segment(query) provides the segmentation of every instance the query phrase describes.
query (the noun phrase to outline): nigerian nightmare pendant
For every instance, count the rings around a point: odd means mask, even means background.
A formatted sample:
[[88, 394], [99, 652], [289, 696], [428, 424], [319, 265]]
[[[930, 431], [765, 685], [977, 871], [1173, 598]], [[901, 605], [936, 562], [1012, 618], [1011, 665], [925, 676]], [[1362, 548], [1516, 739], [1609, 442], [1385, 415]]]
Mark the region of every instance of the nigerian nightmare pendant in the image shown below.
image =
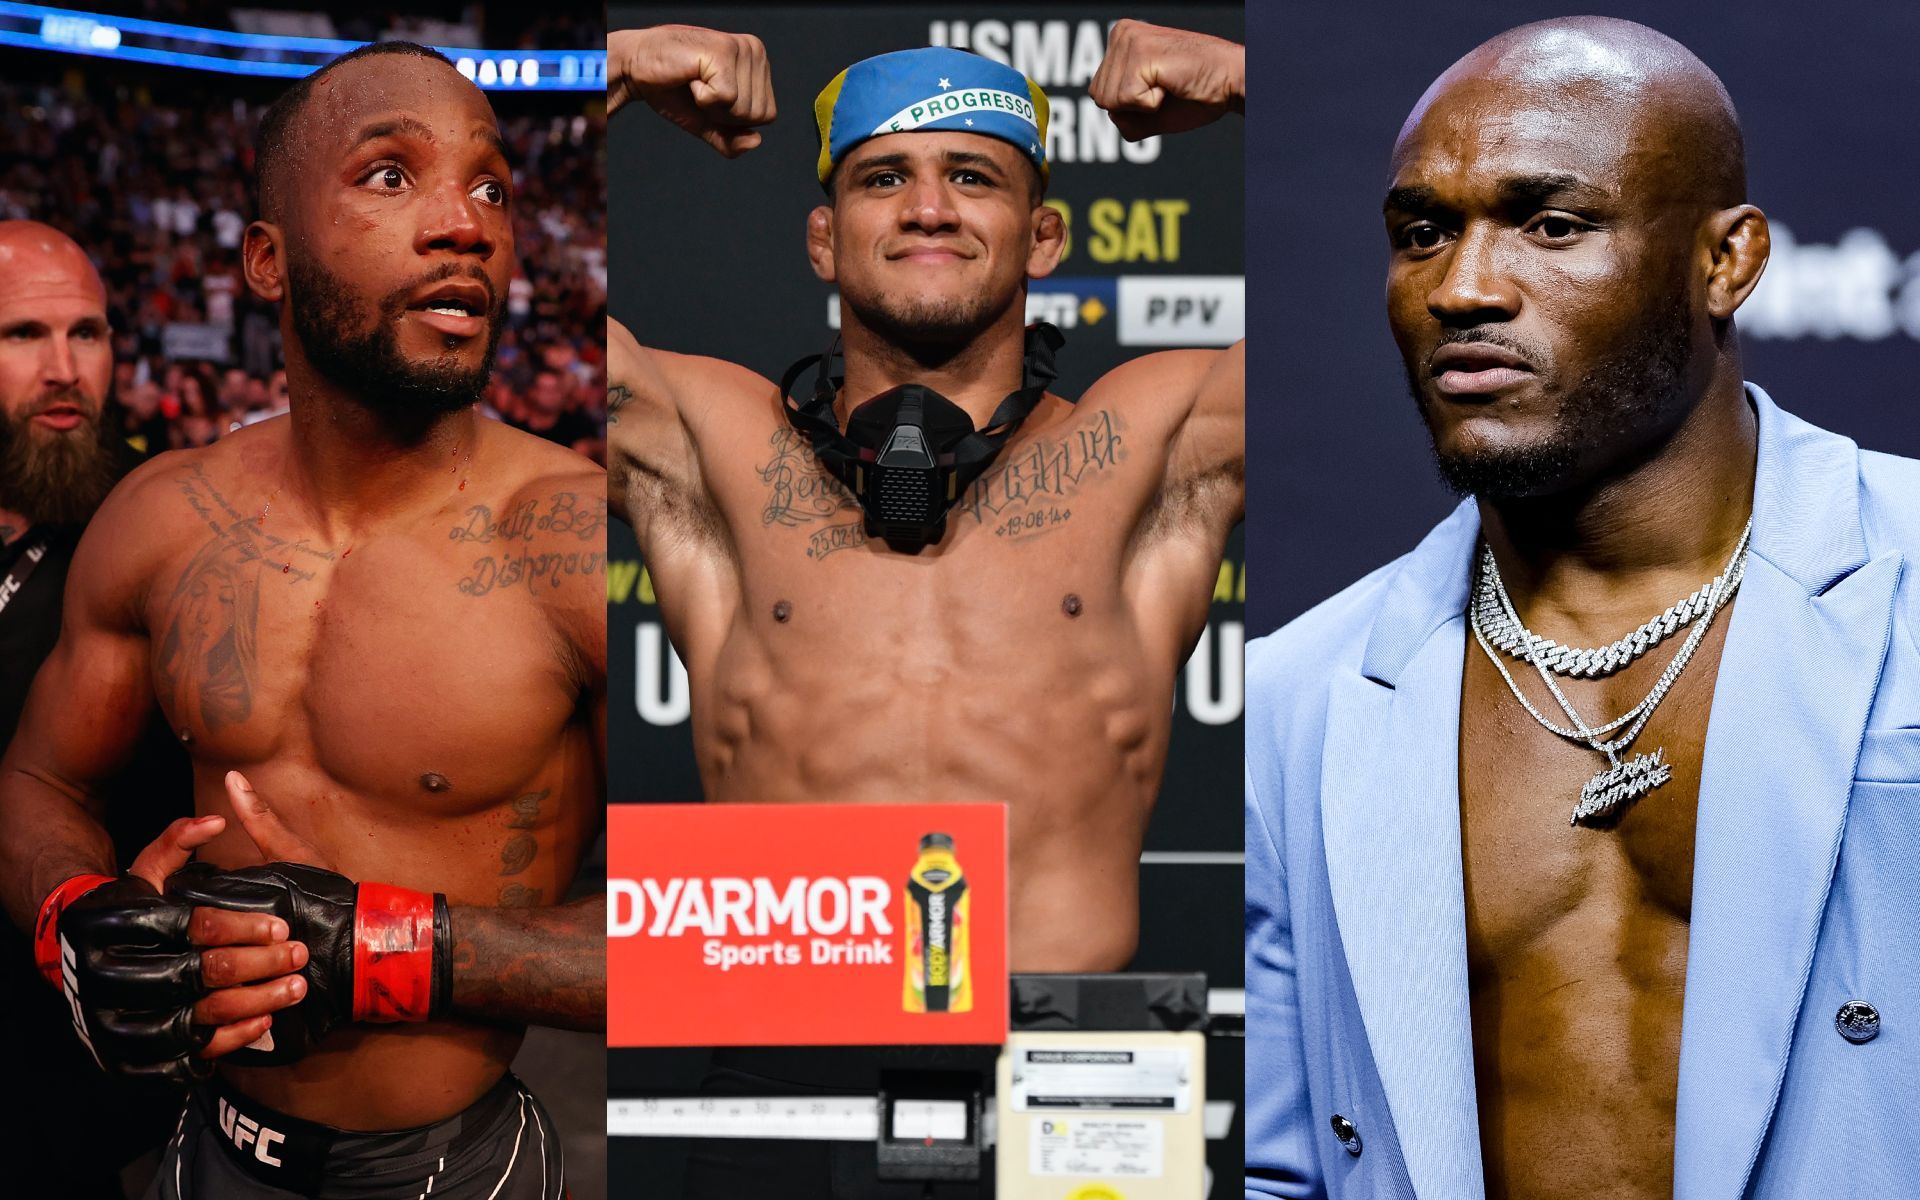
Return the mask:
[[1583, 786], [1579, 803], [1573, 811], [1570, 824], [1594, 824], [1614, 810], [1650, 792], [1672, 779], [1672, 769], [1664, 760], [1664, 748], [1657, 748], [1649, 754], [1639, 754], [1625, 762], [1612, 765], [1598, 773]]

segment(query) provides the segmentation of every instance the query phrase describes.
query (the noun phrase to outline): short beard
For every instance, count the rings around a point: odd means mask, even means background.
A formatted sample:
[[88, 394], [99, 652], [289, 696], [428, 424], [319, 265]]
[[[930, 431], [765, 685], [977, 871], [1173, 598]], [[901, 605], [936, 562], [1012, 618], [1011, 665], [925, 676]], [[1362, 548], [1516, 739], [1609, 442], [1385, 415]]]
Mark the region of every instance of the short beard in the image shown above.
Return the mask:
[[[46, 439], [39, 438], [28, 413], [0, 415], [0, 508], [19, 514], [29, 525], [84, 526], [130, 465], [109, 432], [111, 410], [103, 406], [81, 428]], [[76, 396], [68, 401], [88, 407]]]
[[1011, 300], [978, 295], [953, 300], [931, 301], [915, 297], [894, 305], [883, 299], [872, 303], [850, 297], [843, 292], [842, 299], [863, 325], [890, 344], [921, 358], [945, 358], [970, 344], [1004, 315], [1009, 303], [1019, 302], [1018, 291]]
[[[1502, 500], [1550, 495], [1564, 487], [1577, 466], [1592, 459], [1594, 450], [1642, 435], [1679, 406], [1686, 387], [1687, 364], [1692, 352], [1691, 312], [1685, 288], [1676, 280], [1666, 307], [1649, 311], [1614, 353], [1577, 380], [1566, 392], [1555, 414], [1555, 427], [1547, 437], [1531, 445], [1446, 454], [1434, 443], [1435, 463], [1442, 482], [1457, 495]], [[1421, 368], [1408, 367], [1408, 382], [1425, 419], [1427, 411], [1420, 397]]]
[[468, 370], [452, 362], [413, 362], [402, 356], [395, 327], [415, 293], [426, 284], [453, 277], [478, 278], [472, 271], [450, 264], [388, 294], [378, 302], [372, 327], [365, 333], [352, 332], [365, 324], [365, 311], [343, 279], [302, 255], [290, 253], [288, 302], [293, 328], [313, 369], [389, 421], [424, 429], [438, 417], [471, 406], [481, 398], [491, 375], [496, 347], [504, 327], [505, 297], [497, 298], [489, 317], [488, 343], [480, 365]]

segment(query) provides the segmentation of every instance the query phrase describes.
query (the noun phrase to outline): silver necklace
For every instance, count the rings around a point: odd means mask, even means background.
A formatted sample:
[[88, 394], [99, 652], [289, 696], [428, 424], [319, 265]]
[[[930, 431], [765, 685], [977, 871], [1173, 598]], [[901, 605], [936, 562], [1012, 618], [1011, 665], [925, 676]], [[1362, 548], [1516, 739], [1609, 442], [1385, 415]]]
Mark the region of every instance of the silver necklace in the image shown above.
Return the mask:
[[[1626, 636], [1606, 646], [1588, 649], [1570, 647], [1529, 633], [1506, 604], [1497, 571], [1488, 569], [1492, 551], [1483, 551], [1482, 569], [1472, 606], [1490, 642], [1511, 657], [1525, 661], [1529, 644], [1537, 661], [1559, 675], [1597, 679], [1619, 671], [1710, 610], [1715, 589], [1720, 587], [1727, 576], [1721, 575]], [[1720, 590], [1722, 604], [1731, 599], [1731, 588]]]
[[[1725, 571], [1700, 590], [1612, 647], [1571, 653], [1603, 655], [1677, 616], [1683, 608], [1698, 609], [1681, 623], [1693, 625], [1687, 637], [1646, 697], [1617, 718], [1597, 726], [1587, 724], [1558, 686], [1541, 650], [1546, 647], [1564, 648], [1525, 629], [1506, 591], [1490, 548], [1483, 553], [1480, 582], [1468, 617], [1476, 639], [1518, 702], [1538, 723], [1560, 737], [1581, 742], [1606, 757], [1608, 765], [1584, 784], [1570, 824], [1607, 825], [1614, 811], [1671, 780], [1672, 772], [1661, 747], [1622, 762], [1620, 755], [1631, 745], [1694, 654], [1719, 611], [1729, 603], [1744, 574], [1752, 520], [1748, 520]], [[1533, 665], [1573, 727], [1562, 727], [1537, 709], [1521, 691], [1502, 660], [1488, 626], [1497, 620], [1517, 633], [1518, 656]], [[1667, 630], [1633, 653], [1634, 658], [1666, 636]], [[1625, 726], [1626, 732], [1608, 741], [1604, 736]], [[1480, 604], [1480, 595], [1491, 597], [1493, 604]]]

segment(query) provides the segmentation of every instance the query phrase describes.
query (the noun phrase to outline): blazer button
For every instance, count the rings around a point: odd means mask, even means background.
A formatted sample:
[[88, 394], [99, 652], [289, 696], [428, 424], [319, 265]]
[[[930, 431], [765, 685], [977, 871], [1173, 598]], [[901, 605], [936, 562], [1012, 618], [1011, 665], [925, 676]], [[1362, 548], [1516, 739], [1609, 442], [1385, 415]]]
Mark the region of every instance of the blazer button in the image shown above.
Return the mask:
[[1352, 1122], [1342, 1115], [1336, 1114], [1330, 1118], [1330, 1125], [1337, 1138], [1348, 1153], [1358, 1158], [1362, 1151], [1362, 1142], [1359, 1132]]
[[1880, 1017], [1873, 1005], [1861, 1000], [1850, 1000], [1839, 1008], [1835, 1018], [1835, 1026], [1840, 1035], [1851, 1043], [1860, 1044], [1873, 1040], [1879, 1032]]

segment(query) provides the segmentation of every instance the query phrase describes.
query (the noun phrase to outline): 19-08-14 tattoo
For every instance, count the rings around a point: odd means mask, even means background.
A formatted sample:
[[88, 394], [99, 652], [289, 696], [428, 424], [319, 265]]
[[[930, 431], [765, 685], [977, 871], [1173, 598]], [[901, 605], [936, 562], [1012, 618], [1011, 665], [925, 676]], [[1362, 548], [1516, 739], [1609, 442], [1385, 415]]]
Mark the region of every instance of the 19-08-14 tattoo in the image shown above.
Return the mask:
[[[1076, 429], [1036, 438], [1006, 454], [972, 485], [953, 513], [969, 515], [1003, 539], [1025, 539], [1061, 526], [1072, 518], [1072, 508], [1064, 502], [1124, 461], [1126, 454], [1121, 422], [1109, 411], [1101, 411]], [[772, 459], [756, 469], [769, 494], [762, 512], [762, 525], [790, 527], [816, 526], [809, 533], [807, 556], [817, 561], [841, 550], [859, 547], [868, 540], [861, 519], [833, 521], [843, 513], [859, 513], [859, 502], [820, 465], [806, 439], [790, 428], [777, 429], [771, 440]]]
[[470, 506], [466, 521], [449, 529], [449, 540], [495, 547], [494, 552], [475, 559], [470, 572], [458, 581], [458, 590], [469, 596], [485, 596], [498, 589], [523, 585], [532, 593], [560, 588], [567, 577], [603, 573], [606, 566], [604, 532], [608, 509], [606, 497], [559, 491], [542, 500], [531, 498], [517, 503], [497, 514], [488, 504]]

